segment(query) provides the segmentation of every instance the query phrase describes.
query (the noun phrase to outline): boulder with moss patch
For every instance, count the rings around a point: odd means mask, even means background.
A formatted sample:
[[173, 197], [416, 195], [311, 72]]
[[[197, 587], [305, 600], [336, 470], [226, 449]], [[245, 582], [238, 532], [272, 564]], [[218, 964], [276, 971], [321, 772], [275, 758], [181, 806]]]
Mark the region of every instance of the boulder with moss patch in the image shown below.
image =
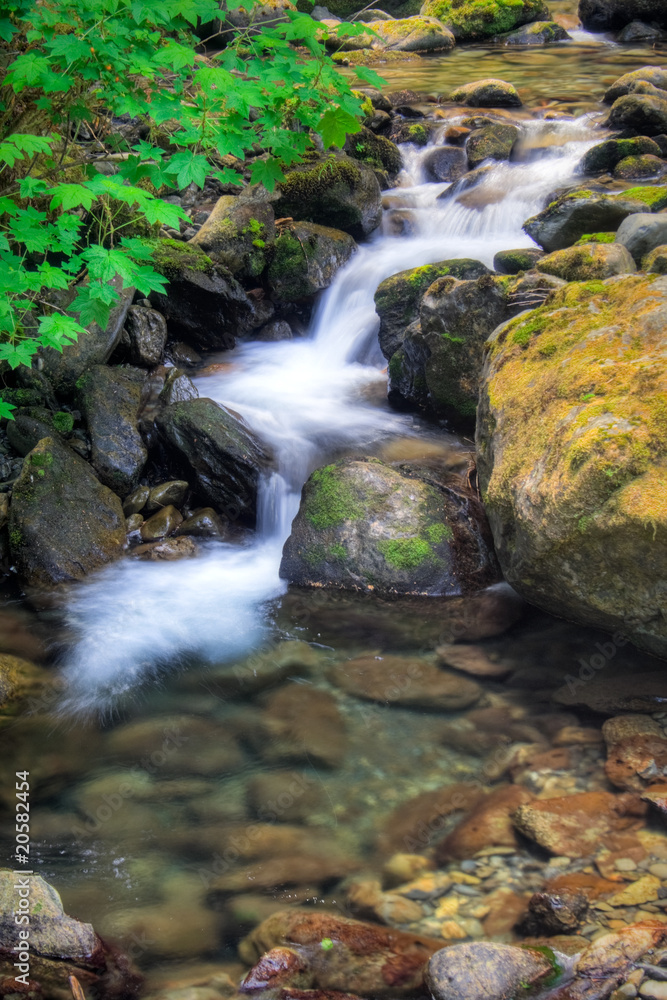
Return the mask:
[[383, 171], [391, 178], [395, 177], [400, 171], [402, 167], [402, 159], [400, 151], [395, 144], [384, 136], [374, 134], [370, 129], [362, 127], [359, 132], [348, 135], [344, 148], [345, 152], [354, 159], [363, 161], [375, 170]]
[[667, 91], [667, 70], [657, 66], [645, 66], [627, 73], [616, 80], [607, 90], [603, 99], [605, 103], [612, 104], [620, 97], [634, 92], [637, 85], [648, 84], [658, 90]]
[[662, 176], [667, 168], [667, 164], [658, 156], [651, 154], [644, 154], [636, 156], [629, 156], [620, 161], [614, 169], [613, 174], [615, 178], [623, 180], [632, 180], [653, 179]]
[[522, 103], [516, 88], [511, 84], [500, 79], [492, 78], [481, 79], [456, 88], [448, 98], [455, 103], [471, 107], [484, 107], [488, 108], [501, 107], [520, 107]]
[[519, 249], [500, 251], [494, 256], [493, 263], [494, 270], [502, 274], [515, 275], [535, 267], [537, 261], [544, 256], [544, 252], [536, 248], [517, 248]]
[[251, 308], [244, 290], [226, 267], [213, 261], [199, 246], [170, 239], [158, 239], [150, 243], [155, 268], [170, 281], [165, 294], [152, 291], [150, 302], [167, 320], [169, 339], [174, 342], [183, 339], [200, 349], [229, 349], [235, 345], [235, 335], [251, 317]]
[[458, 42], [479, 40], [508, 32], [529, 22], [550, 19], [550, 14], [547, 4], [540, 0], [462, 0], [426, 0], [421, 9], [421, 14], [437, 18], [449, 28]]
[[370, 22], [369, 27], [375, 31], [378, 37], [374, 42], [374, 47], [377, 42], [390, 51], [419, 52], [446, 51], [455, 47], [455, 39], [452, 32], [434, 17], [416, 16], [395, 20], [380, 20]]
[[618, 274], [628, 274], [636, 271], [634, 260], [625, 247], [618, 243], [578, 243], [576, 246], [553, 252], [537, 262], [536, 269], [542, 273], [554, 275], [566, 281], [588, 281], [594, 279], [603, 279]]
[[463, 280], [472, 280], [490, 273], [488, 268], [480, 262], [472, 259], [463, 258], [444, 261], [399, 272], [381, 282], [375, 294], [375, 308], [380, 318], [379, 343], [384, 357], [389, 361], [400, 347], [405, 337], [408, 326], [419, 318], [419, 310], [422, 297], [427, 288], [439, 277], [450, 276]]
[[267, 275], [273, 297], [283, 302], [294, 302], [312, 297], [315, 293], [329, 286], [338, 270], [348, 261], [357, 249], [354, 239], [346, 233], [336, 229], [307, 222], [295, 222], [281, 232], [275, 242]]
[[473, 130], [466, 143], [466, 151], [470, 168], [475, 169], [487, 160], [502, 161], [509, 160], [514, 146], [521, 134], [520, 130], [512, 124], [494, 123]]
[[616, 235], [616, 240], [628, 250], [639, 265], [646, 255], [656, 248], [667, 242], [667, 215], [662, 213], [655, 215], [648, 213], [639, 213], [631, 215], [622, 223]]
[[651, 94], [631, 93], [619, 98], [613, 103], [609, 115], [608, 123], [611, 128], [631, 131], [638, 135], [657, 136], [667, 133], [667, 91], [664, 97]]
[[11, 554], [20, 576], [28, 584], [34, 587], [48, 587], [81, 579], [88, 573], [121, 556], [125, 539], [125, 519], [119, 498], [98, 480], [89, 465], [60, 440], [48, 437], [41, 440], [26, 457], [20, 476], [14, 487], [10, 512], [9, 535]]
[[222, 196], [217, 202], [212, 212], [195, 236], [191, 239], [190, 244], [200, 248], [215, 261], [227, 268], [235, 277], [252, 279], [259, 277], [266, 265], [268, 252], [275, 238], [275, 217], [271, 205], [265, 201], [245, 201], [233, 196]]
[[357, 239], [370, 235], [381, 222], [381, 191], [373, 170], [369, 165], [342, 154], [331, 154], [301, 164], [286, 173], [285, 179], [280, 186], [280, 196], [274, 204], [274, 209], [278, 217], [288, 217], [300, 221], [306, 221], [342, 230]]
[[643, 189], [632, 189], [615, 196], [581, 189], [563, 195], [550, 204], [542, 211], [525, 222], [522, 229], [549, 253], [571, 246], [586, 233], [598, 231], [616, 231], [625, 218], [634, 213], [645, 211], [647, 206], [637, 192]]
[[647, 273], [660, 274], [662, 275], [667, 274], [667, 243], [657, 247], [645, 256], [641, 264], [641, 269]]
[[512, 46], [530, 46], [551, 44], [571, 40], [571, 37], [562, 25], [550, 20], [551, 21], [537, 21], [524, 26], [498, 39], [505, 45]]
[[372, 590], [381, 594], [453, 595], [477, 590], [499, 578], [481, 507], [469, 491], [441, 482], [436, 473], [408, 464], [393, 466], [373, 460], [345, 460], [315, 471], [304, 486], [300, 508], [284, 550], [280, 576], [302, 586], [325, 586], [356, 590]]
[[508, 582], [529, 601], [562, 617], [621, 632], [659, 656], [667, 656], [667, 613], [664, 601], [664, 568], [667, 563], [667, 437], [667, 377], [663, 360], [667, 344], [667, 277], [632, 275], [569, 285], [554, 294], [544, 306], [509, 322], [494, 333], [489, 345], [478, 412], [477, 443], [480, 482], [500, 561]]
[[579, 164], [578, 168], [583, 174], [594, 175], [613, 171], [617, 164], [626, 158], [647, 154], [660, 155], [660, 148], [650, 137], [640, 136], [635, 138], [617, 139], [609, 139], [594, 146], [586, 152]]

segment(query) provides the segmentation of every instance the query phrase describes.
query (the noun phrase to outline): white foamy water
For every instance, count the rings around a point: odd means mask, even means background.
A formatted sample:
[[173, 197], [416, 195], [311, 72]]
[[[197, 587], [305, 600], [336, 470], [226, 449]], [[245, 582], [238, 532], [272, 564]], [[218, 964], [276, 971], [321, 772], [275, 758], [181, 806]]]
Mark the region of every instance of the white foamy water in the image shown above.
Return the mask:
[[[265, 628], [265, 604], [287, 588], [278, 573], [282, 549], [298, 506], [301, 486], [311, 471], [345, 448], [363, 448], [391, 435], [409, 433], [412, 419], [366, 401], [365, 394], [384, 381], [386, 364], [377, 345], [378, 323], [373, 298], [380, 281], [401, 270], [450, 258], [470, 257], [491, 265], [496, 251], [533, 245], [521, 228], [526, 218], [540, 210], [551, 190], [571, 181], [577, 161], [594, 141], [587, 120], [575, 122], [529, 123], [529, 129], [560, 133], [561, 145], [552, 145], [545, 158], [526, 164], [495, 164], [479, 186], [449, 200], [437, 200], [448, 184], [425, 184], [421, 162], [425, 151], [404, 146], [405, 168], [399, 188], [385, 193], [386, 230], [361, 247], [321, 299], [307, 338], [277, 343], [249, 342], [219, 357], [230, 364], [223, 373], [198, 380], [199, 392], [238, 411], [275, 454], [277, 471], [267, 476], [260, 487], [258, 529], [255, 543], [242, 547], [210, 542], [199, 559], [167, 563], [147, 563], [129, 559], [113, 565], [72, 590], [66, 621], [75, 639], [63, 669], [68, 686], [67, 710], [107, 709], [116, 698], [160, 670], [193, 655], [218, 663], [241, 656], [260, 642]], [[410, 236], [396, 236], [391, 212], [400, 212]]]

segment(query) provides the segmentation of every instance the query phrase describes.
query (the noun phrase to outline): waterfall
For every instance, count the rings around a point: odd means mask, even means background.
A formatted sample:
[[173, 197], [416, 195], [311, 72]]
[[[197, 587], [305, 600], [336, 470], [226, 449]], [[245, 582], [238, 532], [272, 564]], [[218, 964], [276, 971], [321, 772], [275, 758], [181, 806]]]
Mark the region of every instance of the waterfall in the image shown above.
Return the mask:
[[[193, 655], [218, 663], [243, 655], [260, 642], [266, 627], [266, 603], [287, 589], [278, 574], [282, 548], [298, 506], [301, 487], [312, 470], [346, 448], [363, 449], [391, 435], [411, 433], [412, 419], [367, 401], [363, 393], [386, 378], [377, 342], [378, 319], [374, 309], [374, 294], [381, 280], [401, 270], [451, 258], [472, 257], [490, 266], [496, 251], [534, 245], [521, 229], [524, 220], [541, 209], [549, 192], [572, 181], [575, 165], [595, 140], [586, 118], [573, 122], [529, 122], [527, 129], [551, 134], [546, 156], [529, 163], [495, 163], [474, 189], [442, 200], [447, 184], [426, 183], [421, 163], [426, 151], [403, 146], [405, 167], [397, 188], [386, 193], [385, 226], [338, 274], [318, 305], [307, 337], [276, 343], [248, 342], [225, 354], [225, 372], [198, 379], [199, 392], [239, 412], [275, 455], [275, 469], [260, 484], [258, 528], [254, 542], [241, 546], [209, 541], [199, 558], [171, 563], [148, 563], [130, 559], [114, 564], [72, 589], [66, 620], [74, 640], [62, 670], [69, 689], [65, 709], [82, 711], [108, 708], [117, 697], [164, 668]], [[400, 210], [411, 235], [392, 236], [392, 214]]]

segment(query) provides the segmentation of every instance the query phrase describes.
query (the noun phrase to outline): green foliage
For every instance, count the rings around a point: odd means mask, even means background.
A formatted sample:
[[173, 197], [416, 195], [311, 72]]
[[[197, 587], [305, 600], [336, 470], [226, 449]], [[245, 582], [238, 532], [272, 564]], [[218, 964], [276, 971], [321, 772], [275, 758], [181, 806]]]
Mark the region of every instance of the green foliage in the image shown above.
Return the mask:
[[[219, 22], [220, 8], [217, 0], [69, 0], [5, 0], [0, 25], [4, 46], [0, 89], [0, 359], [12, 368], [29, 364], [42, 346], [60, 351], [75, 341], [92, 321], [104, 327], [123, 287], [134, 287], [142, 295], [164, 290], [169, 278], [155, 266], [150, 243], [134, 235], [178, 227], [188, 216], [164, 197], [194, 184], [201, 189], [208, 179], [239, 186], [248, 167], [251, 181], [271, 189], [283, 179], [283, 167], [299, 163], [318, 135], [326, 147], [342, 146], [348, 134], [358, 131], [363, 112], [361, 96], [355, 96], [324, 48], [328, 35], [307, 15], [290, 11], [261, 24], [257, 20], [258, 0], [230, 0], [227, 6], [249, 12], [245, 29], [222, 23], [213, 57], [196, 56], [194, 30], [198, 23]], [[12, 406], [0, 400], [0, 417], [10, 417]], [[363, 24], [349, 30], [362, 34]]]

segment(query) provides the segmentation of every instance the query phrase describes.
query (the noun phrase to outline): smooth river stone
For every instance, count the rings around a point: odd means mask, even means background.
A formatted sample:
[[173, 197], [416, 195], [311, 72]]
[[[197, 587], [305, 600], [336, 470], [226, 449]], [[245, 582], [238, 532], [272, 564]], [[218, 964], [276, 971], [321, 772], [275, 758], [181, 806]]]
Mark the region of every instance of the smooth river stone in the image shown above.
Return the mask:
[[347, 693], [364, 699], [401, 706], [434, 708], [450, 711], [464, 709], [477, 702], [481, 695], [481, 688], [475, 682], [444, 671], [425, 660], [403, 658], [398, 656], [369, 654], [337, 665], [331, 673], [332, 681]]

